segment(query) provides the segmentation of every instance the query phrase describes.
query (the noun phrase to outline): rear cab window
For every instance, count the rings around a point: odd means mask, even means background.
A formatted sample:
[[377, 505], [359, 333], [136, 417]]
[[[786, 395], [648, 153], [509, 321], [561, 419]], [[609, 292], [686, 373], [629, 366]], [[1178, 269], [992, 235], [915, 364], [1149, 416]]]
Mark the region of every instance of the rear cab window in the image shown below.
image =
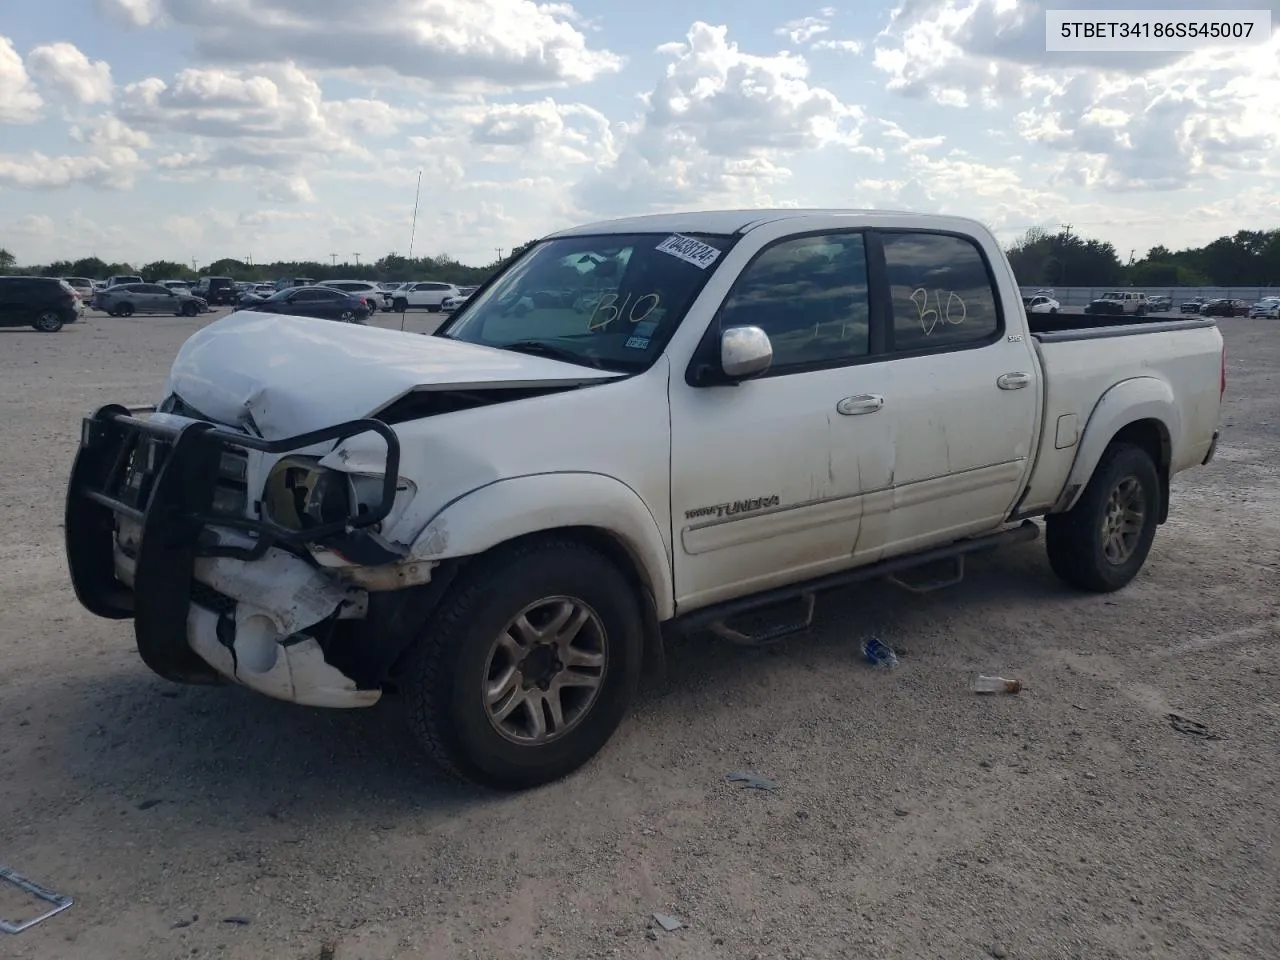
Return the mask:
[[958, 235], [909, 231], [881, 233], [889, 285], [892, 317], [889, 341], [891, 353], [911, 352], [985, 345], [999, 338], [1004, 326], [993, 278], [983, 253], [974, 240]]

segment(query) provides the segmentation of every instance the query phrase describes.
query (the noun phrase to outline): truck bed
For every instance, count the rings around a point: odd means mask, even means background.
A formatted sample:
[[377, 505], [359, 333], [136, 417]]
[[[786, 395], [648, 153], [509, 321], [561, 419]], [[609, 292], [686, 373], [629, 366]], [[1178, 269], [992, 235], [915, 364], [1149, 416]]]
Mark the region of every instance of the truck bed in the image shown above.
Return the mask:
[[1137, 378], [1154, 378], [1170, 384], [1170, 393], [1180, 399], [1181, 436], [1170, 437], [1173, 449], [1184, 463], [1174, 465], [1175, 470], [1204, 457], [1216, 426], [1220, 388], [1221, 336], [1213, 318], [1137, 320], [1131, 317], [1035, 315], [1049, 324], [1031, 323], [1032, 336], [1043, 370], [1044, 405], [1041, 431], [1030, 488], [1022, 504], [1025, 511], [1050, 508], [1061, 493], [1075, 459], [1078, 444], [1102, 395], [1115, 385]]

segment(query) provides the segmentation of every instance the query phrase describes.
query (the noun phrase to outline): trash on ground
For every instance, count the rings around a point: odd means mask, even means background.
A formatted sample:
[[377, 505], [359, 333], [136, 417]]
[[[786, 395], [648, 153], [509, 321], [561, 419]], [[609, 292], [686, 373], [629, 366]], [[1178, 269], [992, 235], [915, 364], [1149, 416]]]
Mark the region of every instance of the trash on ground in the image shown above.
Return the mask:
[[1210, 740], [1219, 740], [1223, 739], [1220, 735], [1212, 731], [1204, 724], [1176, 713], [1169, 713], [1168, 717], [1171, 727], [1176, 731], [1191, 736], [1195, 736]]
[[251, 918], [243, 916], [232, 916], [224, 918], [223, 922], [225, 923], [237, 925], [250, 925], [252, 922]]
[[50, 908], [40, 915], [24, 920], [10, 920], [6, 918], [0, 918], [0, 933], [17, 934], [53, 916], [74, 904], [73, 898], [53, 892], [19, 875], [6, 867], [0, 866], [0, 881], [9, 883], [36, 899], [51, 904]]
[[872, 665], [888, 669], [895, 667], [900, 663], [897, 653], [890, 647], [877, 638], [871, 638], [864, 642], [861, 649], [864, 657]]
[[1003, 693], [1018, 694], [1023, 688], [1022, 681], [991, 676], [979, 675], [972, 685], [972, 692], [980, 694]]
[[726, 774], [725, 779], [730, 782], [741, 782], [746, 788], [772, 791], [781, 789], [779, 784], [750, 773], [738, 771]]
[[681, 928], [683, 924], [680, 920], [670, 915], [662, 913], [653, 913], [653, 918], [665, 931], [671, 932]]

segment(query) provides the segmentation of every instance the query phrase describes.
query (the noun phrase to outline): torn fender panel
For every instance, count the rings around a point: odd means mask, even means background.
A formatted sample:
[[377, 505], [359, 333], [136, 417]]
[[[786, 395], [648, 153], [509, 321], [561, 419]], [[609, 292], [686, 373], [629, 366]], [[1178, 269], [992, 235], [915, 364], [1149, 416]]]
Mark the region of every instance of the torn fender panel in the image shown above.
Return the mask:
[[340, 584], [291, 554], [272, 547], [261, 560], [245, 561], [228, 558], [201, 558], [196, 560], [194, 573], [197, 580], [240, 603], [260, 611], [271, 620], [276, 630], [284, 636], [302, 631], [327, 618], [345, 604], [348, 614], [358, 614], [367, 601], [366, 594], [357, 588]]

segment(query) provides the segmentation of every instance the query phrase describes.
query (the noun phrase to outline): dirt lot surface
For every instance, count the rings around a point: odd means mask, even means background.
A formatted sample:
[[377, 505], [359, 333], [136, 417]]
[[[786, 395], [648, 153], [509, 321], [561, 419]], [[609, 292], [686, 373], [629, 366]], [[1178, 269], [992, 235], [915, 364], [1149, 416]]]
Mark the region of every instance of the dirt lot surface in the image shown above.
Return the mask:
[[[19, 936], [0, 935], [0, 957], [68, 960], [143, 958], [780, 958], [1274, 958], [1280, 955], [1280, 665], [1280, 323], [1224, 319], [1230, 375], [1224, 439], [1216, 462], [1177, 480], [1173, 510], [1143, 574], [1130, 588], [1107, 598], [1076, 595], [1057, 585], [1037, 543], [973, 562], [965, 585], [922, 598], [874, 584], [823, 601], [814, 631], [767, 653], [698, 640], [670, 650], [666, 682], [650, 681], [636, 710], [598, 759], [573, 778], [525, 795], [496, 796], [445, 785], [415, 754], [391, 703], [350, 713], [295, 708], [236, 688], [175, 687], [149, 674], [133, 650], [130, 624], [95, 619], [77, 605], [65, 572], [61, 534], [64, 484], [82, 416], [105, 402], [155, 402], [171, 356], [203, 319], [93, 317], [57, 335], [0, 329], [0, 436], [6, 456], [0, 492], [7, 533], [0, 547], [0, 863], [77, 899], [72, 908]], [[901, 652], [901, 667], [886, 673], [861, 662], [858, 643], [874, 633]], [[1020, 696], [978, 697], [966, 691], [977, 672], [1023, 678]], [[775, 793], [724, 782], [743, 769], [780, 783]], [[654, 911], [678, 916], [683, 929], [655, 930]]]

